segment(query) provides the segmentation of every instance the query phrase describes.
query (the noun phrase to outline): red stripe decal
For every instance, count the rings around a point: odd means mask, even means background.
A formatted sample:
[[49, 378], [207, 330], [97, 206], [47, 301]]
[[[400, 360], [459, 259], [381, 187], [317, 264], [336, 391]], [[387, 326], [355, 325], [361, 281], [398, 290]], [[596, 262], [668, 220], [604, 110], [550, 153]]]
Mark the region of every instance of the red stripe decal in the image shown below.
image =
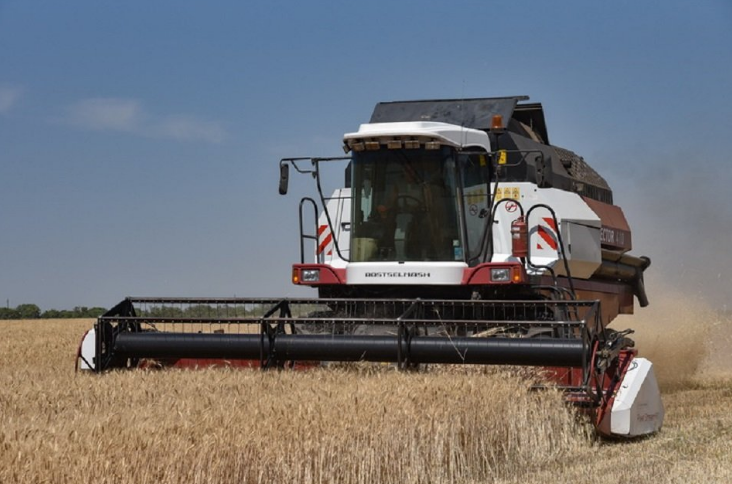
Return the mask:
[[325, 238], [320, 244], [318, 248], [318, 254], [321, 254], [330, 243], [332, 240], [332, 233], [328, 233], [328, 234]]
[[554, 239], [553, 234], [550, 233], [549, 230], [542, 226], [538, 226], [538, 233], [541, 238], [548, 244], [550, 248], [556, 250], [558, 247], [557, 241]]
[[318, 236], [319, 236], [326, 230], [327, 226], [328, 225], [320, 225], [318, 228]]

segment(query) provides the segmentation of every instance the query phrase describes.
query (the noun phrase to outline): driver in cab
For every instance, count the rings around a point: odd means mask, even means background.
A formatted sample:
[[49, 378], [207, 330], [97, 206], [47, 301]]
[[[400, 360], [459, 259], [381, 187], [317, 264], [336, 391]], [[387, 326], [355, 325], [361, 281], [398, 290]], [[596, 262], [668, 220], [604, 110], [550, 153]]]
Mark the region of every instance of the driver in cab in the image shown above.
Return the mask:
[[395, 247], [396, 215], [396, 210], [385, 205], [378, 205], [369, 218], [369, 222], [371, 237], [376, 240], [377, 252], [377, 259], [382, 260], [388, 260], [394, 257]]

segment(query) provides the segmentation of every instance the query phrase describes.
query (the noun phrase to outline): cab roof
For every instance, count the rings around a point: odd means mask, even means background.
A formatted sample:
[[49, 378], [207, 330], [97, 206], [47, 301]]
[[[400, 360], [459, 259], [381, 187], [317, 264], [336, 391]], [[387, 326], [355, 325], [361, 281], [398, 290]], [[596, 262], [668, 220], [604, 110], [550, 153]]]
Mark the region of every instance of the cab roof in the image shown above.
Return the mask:
[[344, 134], [344, 142], [361, 139], [388, 139], [396, 137], [424, 137], [437, 140], [445, 144], [460, 148], [464, 147], [477, 146], [490, 150], [490, 142], [486, 133], [482, 131], [441, 122], [389, 122], [385, 123], [378, 123], [362, 124], [357, 132]]

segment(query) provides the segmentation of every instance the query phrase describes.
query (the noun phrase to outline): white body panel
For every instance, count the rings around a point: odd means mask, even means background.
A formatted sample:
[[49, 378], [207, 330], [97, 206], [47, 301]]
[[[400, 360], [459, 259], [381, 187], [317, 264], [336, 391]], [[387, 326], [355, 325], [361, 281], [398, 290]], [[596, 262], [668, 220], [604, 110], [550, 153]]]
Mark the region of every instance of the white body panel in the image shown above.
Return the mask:
[[335, 240], [342, 256], [348, 260], [350, 247], [351, 188], [335, 189], [327, 204], [327, 208], [335, 233], [331, 235], [331, 230], [325, 212], [321, 213], [318, 222], [318, 243], [316, 249], [316, 263], [328, 264], [336, 268], [346, 268], [347, 261], [340, 257], [335, 247]]
[[[497, 201], [507, 198], [518, 200], [526, 213], [534, 206], [541, 204], [547, 205], [553, 209], [557, 217], [558, 227], [554, 227], [554, 221], [549, 210], [539, 208], [532, 212], [529, 222], [529, 240], [531, 263], [538, 266], [542, 265], [551, 267], [558, 275], [564, 274], [564, 265], [560, 257], [560, 247], [556, 229], [560, 230], [572, 277], [588, 279], [601, 264], [600, 230], [601, 222], [599, 218], [582, 199], [579, 195], [554, 188], [539, 189], [535, 184], [526, 182], [506, 182], [498, 185]], [[511, 254], [511, 241], [510, 224], [521, 214], [516, 206], [510, 202], [503, 202], [496, 211], [496, 223], [493, 230], [494, 253], [493, 262], [518, 261]], [[497, 190], [494, 183], [490, 190]]]
[[611, 412], [611, 432], [615, 435], [627, 437], [633, 437], [657, 432], [662, 426], [664, 415], [664, 409], [661, 399], [660, 393], [651, 362], [644, 358], [634, 358], [629, 369], [624, 376], [621, 386], [616, 395]]
[[85, 334], [80, 345], [78, 363], [78, 368], [82, 370], [94, 371], [94, 361], [96, 350], [96, 342], [95, 329], [92, 328]]
[[349, 284], [377, 284], [400, 285], [456, 285], [461, 283], [464, 269], [468, 266], [462, 262], [360, 262], [348, 264], [347, 268], [346, 277]]

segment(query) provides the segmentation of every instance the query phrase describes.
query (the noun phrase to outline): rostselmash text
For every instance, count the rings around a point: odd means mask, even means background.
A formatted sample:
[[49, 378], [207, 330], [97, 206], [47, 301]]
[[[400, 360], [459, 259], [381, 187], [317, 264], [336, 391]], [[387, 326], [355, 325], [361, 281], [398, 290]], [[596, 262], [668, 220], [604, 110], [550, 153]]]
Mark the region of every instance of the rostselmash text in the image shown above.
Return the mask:
[[363, 275], [368, 278], [429, 278], [431, 273], [427, 272], [367, 272]]

